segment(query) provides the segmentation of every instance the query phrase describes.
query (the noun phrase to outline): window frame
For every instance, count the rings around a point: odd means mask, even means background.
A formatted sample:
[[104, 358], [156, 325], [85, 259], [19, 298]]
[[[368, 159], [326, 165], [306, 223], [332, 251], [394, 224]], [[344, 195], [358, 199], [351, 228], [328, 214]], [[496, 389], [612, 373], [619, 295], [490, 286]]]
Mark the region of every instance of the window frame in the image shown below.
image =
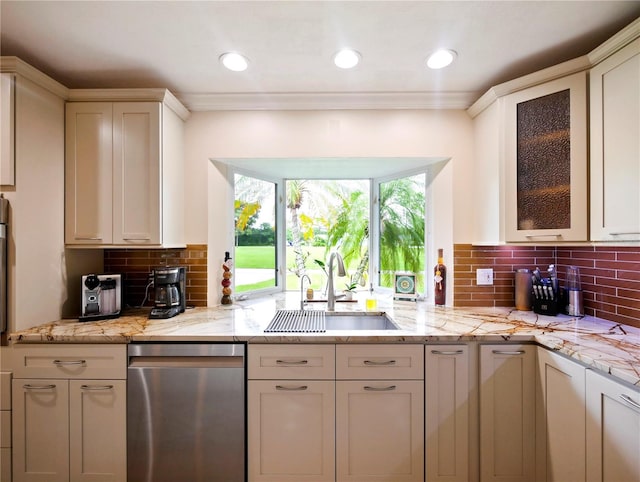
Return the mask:
[[[275, 262], [275, 278], [276, 282], [274, 287], [264, 288], [243, 292], [240, 294], [236, 294], [236, 267], [234, 261], [232, 268], [232, 289], [235, 296], [242, 297], [250, 297], [266, 295], [277, 293], [285, 291], [283, 271], [282, 264], [285, 258], [286, 229], [283, 229], [285, 221], [283, 217], [285, 213], [283, 204], [284, 186], [284, 178], [267, 176], [257, 172], [233, 166], [229, 166], [227, 172], [227, 180], [231, 188], [229, 192], [228, 208], [234, 213], [235, 199], [235, 178], [236, 174], [257, 179], [263, 181], [275, 184], [275, 197], [274, 202], [276, 229], [275, 241], [276, 245], [275, 253], [276, 257]], [[235, 259], [235, 216], [232, 214], [230, 222], [230, 229], [227, 229], [227, 239], [228, 245], [233, 247], [233, 254], [232, 259]]]

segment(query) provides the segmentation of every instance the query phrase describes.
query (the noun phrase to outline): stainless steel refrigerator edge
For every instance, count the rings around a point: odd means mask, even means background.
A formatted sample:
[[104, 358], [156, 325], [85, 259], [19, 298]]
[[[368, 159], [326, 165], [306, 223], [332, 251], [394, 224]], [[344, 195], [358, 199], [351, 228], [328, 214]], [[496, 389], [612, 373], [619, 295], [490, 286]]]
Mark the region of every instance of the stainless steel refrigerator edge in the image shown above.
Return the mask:
[[138, 482], [242, 482], [246, 480], [245, 345], [241, 344], [133, 343], [128, 346], [127, 431], [127, 452], [128, 480]]
[[8, 243], [8, 226], [9, 202], [0, 194], [0, 333], [4, 333], [7, 329], [8, 317], [8, 308], [7, 304], [8, 300], [8, 255], [7, 251]]

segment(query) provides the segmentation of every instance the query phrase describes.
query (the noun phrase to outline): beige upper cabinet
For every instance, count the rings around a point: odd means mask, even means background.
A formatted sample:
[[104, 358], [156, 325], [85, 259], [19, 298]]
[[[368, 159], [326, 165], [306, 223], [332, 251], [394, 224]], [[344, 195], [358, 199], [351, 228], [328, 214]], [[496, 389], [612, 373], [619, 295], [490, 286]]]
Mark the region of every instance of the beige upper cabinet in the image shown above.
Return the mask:
[[65, 192], [66, 200], [65, 241], [67, 245], [120, 246], [152, 246], [175, 247], [184, 246], [183, 234], [184, 176], [182, 168], [183, 123], [175, 113], [161, 102], [70, 102], [66, 109], [66, 153]]
[[590, 72], [590, 127], [591, 221], [591, 239], [595, 241], [619, 241], [640, 240], [640, 144], [638, 140], [640, 133], [640, 38], [631, 43], [596, 65]]
[[515, 92], [505, 96], [503, 105], [504, 127], [505, 215], [505, 241], [517, 242], [566, 241], [587, 241], [587, 88], [585, 72], [580, 72]]
[[15, 185], [15, 75], [11, 73], [2, 73], [0, 76], [0, 185]]

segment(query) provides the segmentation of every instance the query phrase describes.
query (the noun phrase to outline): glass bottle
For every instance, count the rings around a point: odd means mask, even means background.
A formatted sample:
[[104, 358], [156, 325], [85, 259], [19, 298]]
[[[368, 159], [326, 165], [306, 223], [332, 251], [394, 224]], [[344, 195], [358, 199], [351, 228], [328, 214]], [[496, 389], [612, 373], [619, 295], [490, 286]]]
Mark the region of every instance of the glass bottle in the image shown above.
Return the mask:
[[434, 299], [435, 305], [445, 305], [446, 301], [446, 268], [444, 264], [443, 254], [443, 250], [441, 247], [438, 251], [438, 260], [437, 264], [434, 268]]

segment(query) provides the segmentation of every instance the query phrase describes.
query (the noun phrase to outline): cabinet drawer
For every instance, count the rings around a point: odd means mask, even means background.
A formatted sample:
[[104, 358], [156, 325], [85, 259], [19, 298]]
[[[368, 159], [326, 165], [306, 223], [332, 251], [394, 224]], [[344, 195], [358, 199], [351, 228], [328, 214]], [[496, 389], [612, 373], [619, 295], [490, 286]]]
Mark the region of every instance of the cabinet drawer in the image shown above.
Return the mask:
[[336, 350], [336, 379], [424, 379], [424, 345], [403, 345], [397, 344], [387, 345], [370, 344], [372, 345], [337, 345]]
[[296, 345], [249, 345], [247, 350], [248, 358], [248, 379], [333, 379], [335, 375], [335, 345], [308, 345], [302, 344]]
[[0, 410], [11, 410], [11, 372], [0, 372]]
[[13, 348], [13, 358], [14, 378], [57, 378], [108, 379], [126, 379], [127, 360], [126, 345], [122, 344], [104, 345], [80, 345], [74, 344], [36, 345], [16, 344]]

